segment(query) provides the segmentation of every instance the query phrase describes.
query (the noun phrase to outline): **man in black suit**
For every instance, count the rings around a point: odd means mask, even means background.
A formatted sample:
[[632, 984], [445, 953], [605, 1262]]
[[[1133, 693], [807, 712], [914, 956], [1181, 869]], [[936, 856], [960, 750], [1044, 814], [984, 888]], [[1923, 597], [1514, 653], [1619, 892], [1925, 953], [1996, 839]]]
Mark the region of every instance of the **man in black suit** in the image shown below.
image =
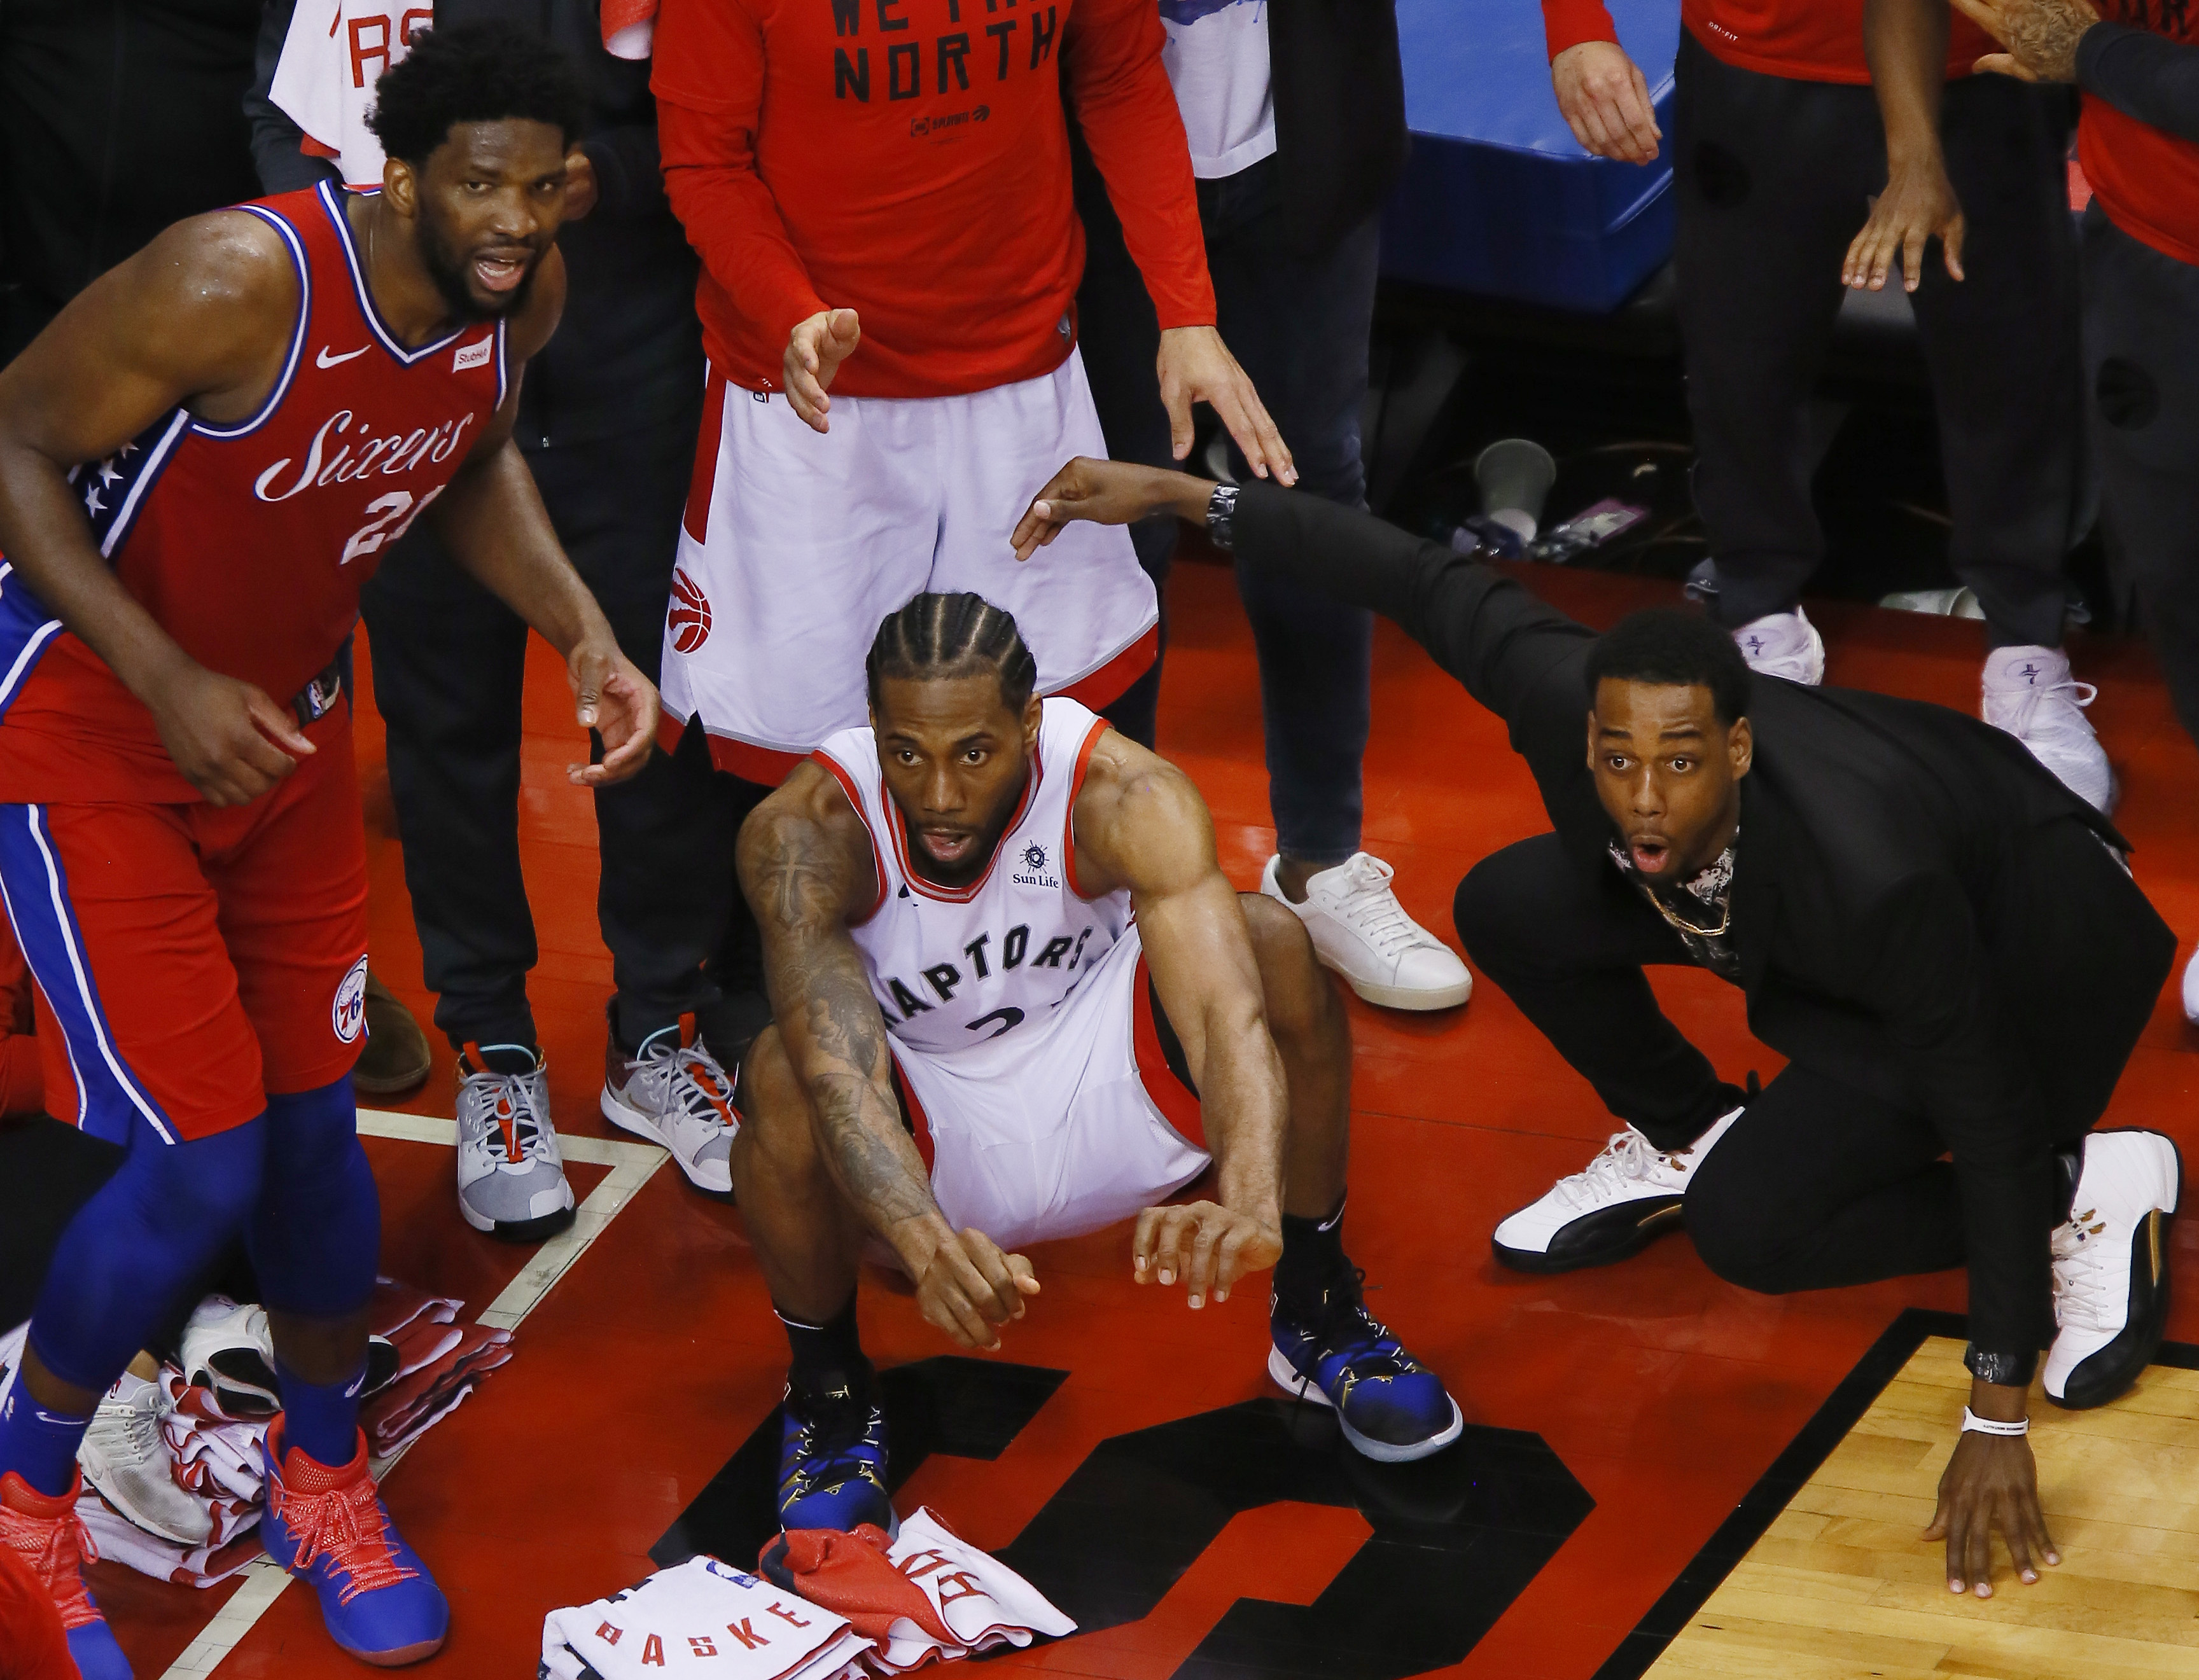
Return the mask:
[[[1014, 538], [1025, 553], [1074, 517], [1117, 522], [1164, 509], [1199, 522], [1245, 566], [1327, 590], [1393, 618], [1508, 726], [1537, 780], [1555, 830], [1492, 853], [1460, 886], [1454, 912], [1467, 950], [1625, 1123], [1598, 1160], [1497, 1227], [1500, 1261], [1548, 1272], [1616, 1260], [1683, 1218], [1707, 1264], [1729, 1281], [1770, 1293], [1838, 1286], [1968, 1264], [1973, 1392], [1930, 1532], [1946, 1539], [1950, 1588], [1990, 1595], [1990, 1527], [2001, 1527], [2023, 1580], [2057, 1558], [2041, 1519], [2023, 1419], [2039, 1348], [2050, 1341], [2045, 1388], [2062, 1405], [2098, 1405], [2126, 1389], [2158, 1345], [2167, 1311], [2166, 1229], [2180, 1188], [2175, 1146], [2150, 1131], [2093, 1132], [2171, 966], [2175, 940], [2121, 863], [2126, 842], [2008, 735], [1945, 707], [1755, 676], [1708, 620], [1671, 610], [1635, 615], [1601, 638], [1473, 559], [1315, 497], [1080, 459], [1042, 490]], [[1759, 1092], [1727, 1086], [1659, 1009], [1643, 967], [1694, 962], [1741, 988], [1752, 1031], [1791, 1064]]]

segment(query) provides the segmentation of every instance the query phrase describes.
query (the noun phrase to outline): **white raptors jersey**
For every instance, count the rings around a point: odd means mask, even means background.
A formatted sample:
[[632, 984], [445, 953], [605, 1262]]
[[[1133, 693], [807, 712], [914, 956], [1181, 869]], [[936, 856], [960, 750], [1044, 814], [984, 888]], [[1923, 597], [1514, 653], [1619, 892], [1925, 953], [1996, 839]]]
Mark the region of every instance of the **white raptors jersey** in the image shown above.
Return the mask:
[[313, 152], [335, 160], [346, 185], [357, 189], [379, 187], [385, 158], [379, 140], [367, 125], [379, 76], [406, 56], [413, 35], [433, 26], [434, 11], [428, 0], [299, 0], [271, 86], [270, 100], [299, 125]]
[[1133, 916], [1127, 891], [1088, 898], [1076, 891], [1071, 814], [1092, 749], [1105, 722], [1073, 700], [1045, 699], [1039, 738], [1023, 800], [983, 874], [969, 886], [952, 889], [925, 880], [912, 868], [905, 822], [887, 790], [870, 727], [847, 730], [829, 738], [813, 756], [837, 779], [869, 830], [879, 887], [876, 905], [851, 928], [890, 1033], [901, 1043], [936, 1055], [965, 1049], [1047, 1016], [1115, 945]]

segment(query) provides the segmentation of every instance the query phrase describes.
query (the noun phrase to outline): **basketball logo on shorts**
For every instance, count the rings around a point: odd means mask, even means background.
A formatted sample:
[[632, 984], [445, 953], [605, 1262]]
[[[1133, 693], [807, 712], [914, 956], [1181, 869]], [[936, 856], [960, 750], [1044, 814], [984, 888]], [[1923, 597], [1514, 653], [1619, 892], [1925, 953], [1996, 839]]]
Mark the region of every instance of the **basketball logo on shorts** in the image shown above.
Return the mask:
[[332, 1029], [341, 1042], [347, 1044], [357, 1041], [363, 1032], [368, 958], [363, 955], [348, 970], [336, 989], [331, 1011]]
[[672, 587], [673, 598], [667, 621], [675, 650], [683, 654], [694, 653], [706, 642], [711, 628], [711, 610], [705, 595], [682, 568], [675, 568]]

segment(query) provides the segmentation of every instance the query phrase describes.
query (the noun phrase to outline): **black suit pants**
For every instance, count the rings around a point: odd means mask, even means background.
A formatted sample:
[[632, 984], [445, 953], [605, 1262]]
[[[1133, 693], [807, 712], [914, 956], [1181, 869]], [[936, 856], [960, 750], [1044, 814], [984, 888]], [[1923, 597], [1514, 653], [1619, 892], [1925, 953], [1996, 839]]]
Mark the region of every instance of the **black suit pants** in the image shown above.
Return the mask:
[[[385, 562], [363, 596], [378, 708], [387, 725], [388, 772], [428, 987], [438, 994], [435, 1022], [455, 1043], [536, 1041], [527, 986], [539, 952], [521, 864], [522, 690], [529, 631], [519, 618], [459, 569], [423, 526], [416, 526]], [[697, 730], [676, 756], [657, 753], [639, 776], [595, 793], [596, 834], [551, 837], [599, 847], [598, 926], [612, 956], [619, 1035], [627, 1045], [692, 1010], [715, 1041], [711, 1023], [723, 999], [714, 973], [725, 929], [747, 915], [733, 881], [732, 846], [754, 790], [711, 771]], [[528, 451], [529, 463], [561, 542], [601, 606], [624, 653], [653, 681], [659, 670], [665, 607], [698, 421], [691, 410], [628, 433]]]
[[[1718, 567], [1718, 617], [1730, 626], [1793, 608], [1826, 549], [1811, 496], [1818, 451], [1809, 407], [1841, 305], [1841, 259], [1887, 179], [1882, 126], [1870, 87], [1782, 79], [1724, 64], [1683, 30], [1679, 48], [1674, 141], [1678, 300], [1697, 458], [1693, 486]], [[1949, 83], [1941, 119], [1949, 172], [1967, 214], [1966, 281], [1951, 281], [1934, 244], [1912, 303], [1936, 401], [1950, 514], [1951, 567], [1978, 594], [1995, 645], [2060, 645], [2066, 602], [2063, 567], [2076, 509], [2080, 440], [2075, 247], [2066, 204], [2067, 94], [1986, 74]]]
[[1706, 1264], [1727, 1281], [1768, 1293], [1835, 1287], [1957, 1267], [1965, 1255], [1955, 1173], [1927, 1119], [1809, 1067], [1791, 1064], [1751, 1100], [1718, 1073], [1661, 1011], [1643, 970], [1649, 965], [1691, 962], [1679, 939], [1613, 868], [1589, 882], [1552, 834], [1504, 847], [1477, 865], [1457, 889], [1455, 922], [1471, 957], [1596, 1090], [1608, 1109], [1663, 1148], [1680, 1148], [1746, 1100], [1748, 1107], [1700, 1166], [1685, 1199], [1686, 1224]]

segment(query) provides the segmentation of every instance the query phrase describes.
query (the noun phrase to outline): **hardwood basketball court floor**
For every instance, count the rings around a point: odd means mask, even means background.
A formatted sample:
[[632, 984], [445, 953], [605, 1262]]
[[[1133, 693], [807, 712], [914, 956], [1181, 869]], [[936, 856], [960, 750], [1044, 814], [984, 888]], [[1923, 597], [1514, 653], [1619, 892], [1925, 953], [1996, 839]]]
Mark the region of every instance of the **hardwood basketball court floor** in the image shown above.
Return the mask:
[[[1356, 1460], [1318, 1411], [1285, 1402], [1265, 1378], [1263, 1294], [1200, 1312], [1130, 1283], [1126, 1229], [1034, 1251], [1046, 1292], [996, 1357], [956, 1360], [901, 1296], [866, 1282], [865, 1342], [888, 1376], [902, 1509], [929, 1503], [977, 1544], [1007, 1554], [1088, 1631], [997, 1661], [1007, 1668], [1113, 1677], [1461, 1675], [1490, 1680], [1615, 1680], [1631, 1676], [2145, 1676], [2199, 1673], [2199, 1350], [2176, 1346], [2115, 1408], [2077, 1417], [2039, 1406], [2042, 1485], [2066, 1562], [2027, 1590], [2000, 1563], [1992, 1601], [1951, 1600], [1922, 1528], [1959, 1402], [1960, 1274], [1773, 1299], [1718, 1282], [1677, 1235], [1619, 1267], [1548, 1279], [1506, 1274], [1489, 1257], [1493, 1224], [1594, 1154], [1613, 1123], [1499, 992], [1485, 983], [1462, 1012], [1416, 1018], [1351, 1004], [1356, 1047], [1349, 1244], [1379, 1312], [1452, 1386], [1470, 1425], [1462, 1447], [1425, 1465], [1385, 1469]], [[385, 1270], [519, 1321], [514, 1359], [388, 1474], [388, 1502], [452, 1597], [452, 1641], [428, 1671], [474, 1677], [532, 1675], [545, 1611], [616, 1590], [690, 1546], [745, 1561], [758, 1540], [785, 1351], [736, 1215], [633, 1152], [581, 1144], [569, 1167], [585, 1217], [556, 1255], [499, 1246], [457, 1218], [446, 1128], [371, 1115], [362, 1121], [384, 1197]], [[1490, 849], [1548, 827], [1530, 779], [1494, 721], [1387, 625], [1379, 631], [1365, 832], [1415, 916], [1447, 938], [1456, 880]], [[610, 964], [596, 933], [593, 817], [562, 770], [578, 747], [561, 671], [539, 641], [529, 668], [522, 852], [543, 952], [531, 985], [564, 1136], [629, 1144], [597, 1114]], [[1270, 848], [1251, 644], [1226, 571], [1178, 567], [1161, 745], [1205, 793], [1231, 878], [1251, 887]], [[203, 1593], [99, 1564], [93, 1579], [139, 1674], [311, 1680], [360, 1671], [327, 1642], [309, 1596], [265, 1569]], [[2074, 650], [2118, 774], [2138, 877], [2186, 945], [2199, 929], [2199, 755], [2177, 727], [2148, 654], [2132, 642], [2093, 637]], [[1815, 602], [1834, 681], [1974, 707], [1981, 626]], [[427, 1016], [365, 658], [359, 730], [370, 828], [376, 971]], [[2166, 1130], [2193, 1153], [2199, 1048], [2169, 988], [2104, 1121]], [[1668, 1010], [1733, 1080], [1779, 1066], [1745, 1031], [1738, 995], [1706, 974], [1666, 969], [1655, 980]], [[1673, 594], [1671, 584], [1539, 569], [1533, 585], [1592, 624]], [[2199, 1343], [2199, 1224], [2185, 1219], [2174, 1237], [2173, 1341]], [[439, 1045], [435, 1073], [405, 1109], [448, 1120], [452, 1061]]]

